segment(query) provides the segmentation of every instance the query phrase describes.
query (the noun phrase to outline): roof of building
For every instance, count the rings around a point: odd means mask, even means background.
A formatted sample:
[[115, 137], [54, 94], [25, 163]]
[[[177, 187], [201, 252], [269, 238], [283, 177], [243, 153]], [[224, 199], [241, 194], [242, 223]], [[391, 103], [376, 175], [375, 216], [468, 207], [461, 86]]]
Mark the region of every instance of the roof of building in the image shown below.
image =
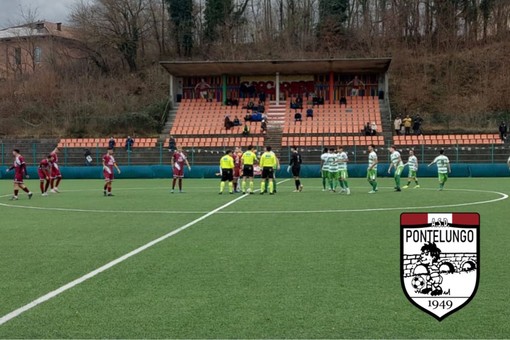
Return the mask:
[[61, 23], [56, 23], [45, 21], [39, 21], [32, 23], [8, 28], [0, 30], [0, 40], [6, 40], [19, 39], [31, 37], [43, 37], [50, 36], [59, 37], [67, 39], [71, 39], [76, 40], [76, 36], [74, 33], [74, 29], [70, 27], [62, 25]]
[[240, 61], [167, 61], [163, 60], [159, 63], [171, 74], [178, 77], [187, 76], [212, 76], [225, 74], [228, 75], [268, 75], [278, 73], [287, 75], [310, 74], [320, 74], [327, 73], [332, 71], [336, 73], [385, 73], [388, 69], [391, 62], [391, 58], [366, 58], [362, 59], [310, 59], [288, 60], [262, 60]]

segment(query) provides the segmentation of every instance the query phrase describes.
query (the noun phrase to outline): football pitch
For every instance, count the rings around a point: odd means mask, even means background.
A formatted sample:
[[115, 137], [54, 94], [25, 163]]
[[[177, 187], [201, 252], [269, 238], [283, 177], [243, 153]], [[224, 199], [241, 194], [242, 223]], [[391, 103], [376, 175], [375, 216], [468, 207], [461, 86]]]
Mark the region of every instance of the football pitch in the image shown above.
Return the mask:
[[[0, 325], [0, 338], [510, 338], [510, 272], [507, 268], [510, 262], [508, 217], [510, 183], [508, 178], [450, 178], [444, 191], [438, 192], [435, 178], [420, 179], [421, 188], [393, 192], [393, 178], [379, 178], [379, 193], [367, 194], [370, 188], [365, 179], [350, 179], [351, 196], [322, 192], [321, 179], [303, 179], [304, 192], [295, 194], [293, 180], [280, 180], [277, 195], [218, 195], [219, 180], [184, 180], [184, 194], [170, 194], [170, 180], [117, 180], [113, 186], [114, 197], [103, 197], [101, 180], [62, 180], [61, 193], [42, 198], [38, 192], [38, 181], [26, 181], [35, 194], [31, 201], [21, 192], [19, 201], [8, 201], [12, 191], [12, 181], [0, 181], [0, 316], [5, 322]], [[478, 212], [481, 218], [480, 283], [477, 294], [469, 305], [440, 322], [416, 308], [406, 298], [400, 285], [400, 216], [401, 212]], [[32, 302], [49, 293], [47, 301], [38, 304]], [[27, 310], [18, 315], [8, 314], [25, 306]], [[255, 180], [255, 189], [259, 188], [260, 180]]]

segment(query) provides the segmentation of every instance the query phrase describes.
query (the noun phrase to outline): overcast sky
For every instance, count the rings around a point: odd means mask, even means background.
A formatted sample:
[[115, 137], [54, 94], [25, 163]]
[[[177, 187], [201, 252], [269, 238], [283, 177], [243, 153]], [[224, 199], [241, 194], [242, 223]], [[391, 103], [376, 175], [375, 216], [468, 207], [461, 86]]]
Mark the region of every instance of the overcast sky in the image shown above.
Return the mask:
[[22, 9], [26, 12], [29, 10], [36, 10], [38, 19], [54, 22], [67, 22], [70, 10], [75, 3], [79, 2], [79, 0], [0, 0], [0, 29], [19, 24], [24, 22], [22, 15]]

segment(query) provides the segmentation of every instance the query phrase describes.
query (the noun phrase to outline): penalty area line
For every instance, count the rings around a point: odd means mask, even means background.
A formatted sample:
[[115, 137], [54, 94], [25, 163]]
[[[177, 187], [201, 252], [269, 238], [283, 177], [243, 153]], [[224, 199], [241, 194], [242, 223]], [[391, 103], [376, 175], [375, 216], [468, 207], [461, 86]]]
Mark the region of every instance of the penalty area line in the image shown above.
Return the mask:
[[[243, 195], [231, 201], [230, 201], [223, 205], [192, 221], [134, 250], [76, 279], [44, 295], [21, 307], [5, 315], [0, 318], [0, 326], [41, 304], [80, 284], [113, 267], [119, 264], [153, 246], [179, 233], [204, 220], [222, 210], [242, 199], [249, 196], [247, 195]], [[289, 179], [278, 182], [278, 184], [288, 181]]]

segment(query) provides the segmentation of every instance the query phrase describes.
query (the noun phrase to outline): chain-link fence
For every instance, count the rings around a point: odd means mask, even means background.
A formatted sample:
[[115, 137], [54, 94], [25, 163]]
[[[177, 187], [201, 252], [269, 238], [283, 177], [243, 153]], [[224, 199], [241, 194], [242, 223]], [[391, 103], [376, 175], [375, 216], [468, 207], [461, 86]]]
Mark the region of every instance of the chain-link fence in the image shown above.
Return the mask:
[[[396, 146], [401, 153], [403, 159], [407, 160], [408, 152], [412, 149], [420, 162], [430, 162], [443, 148], [452, 163], [506, 163], [510, 153], [510, 144], [488, 144], [486, 145], [432, 145]], [[30, 165], [36, 165], [52, 151], [56, 143], [52, 142], [28, 141], [17, 140], [12, 142], [4, 141], [0, 143], [0, 165], [5, 166], [11, 165], [13, 159], [12, 154], [12, 149], [19, 149], [24, 156], [26, 161]], [[115, 149], [115, 158], [120, 165], [162, 165], [170, 163], [171, 153], [163, 143], [159, 143], [155, 148], [134, 148], [130, 151], [120, 147]], [[76, 166], [101, 165], [102, 157], [106, 152], [105, 148], [97, 146], [90, 148], [61, 148], [59, 156], [61, 166]], [[213, 148], [198, 148], [188, 147], [184, 149], [191, 165], [211, 165], [218, 164], [219, 157], [229, 148], [225, 147]], [[343, 147], [349, 156], [350, 163], [358, 164], [367, 162], [367, 145], [352, 145]], [[324, 146], [315, 146], [311, 147], [298, 147], [305, 164], [318, 164]], [[290, 157], [290, 147], [274, 148], [282, 164], [287, 164]], [[379, 155], [380, 162], [386, 162], [390, 159], [387, 149], [389, 145], [383, 146], [377, 146], [376, 151]], [[263, 146], [256, 146], [259, 152], [263, 152]], [[85, 159], [88, 154], [89, 160]]]

